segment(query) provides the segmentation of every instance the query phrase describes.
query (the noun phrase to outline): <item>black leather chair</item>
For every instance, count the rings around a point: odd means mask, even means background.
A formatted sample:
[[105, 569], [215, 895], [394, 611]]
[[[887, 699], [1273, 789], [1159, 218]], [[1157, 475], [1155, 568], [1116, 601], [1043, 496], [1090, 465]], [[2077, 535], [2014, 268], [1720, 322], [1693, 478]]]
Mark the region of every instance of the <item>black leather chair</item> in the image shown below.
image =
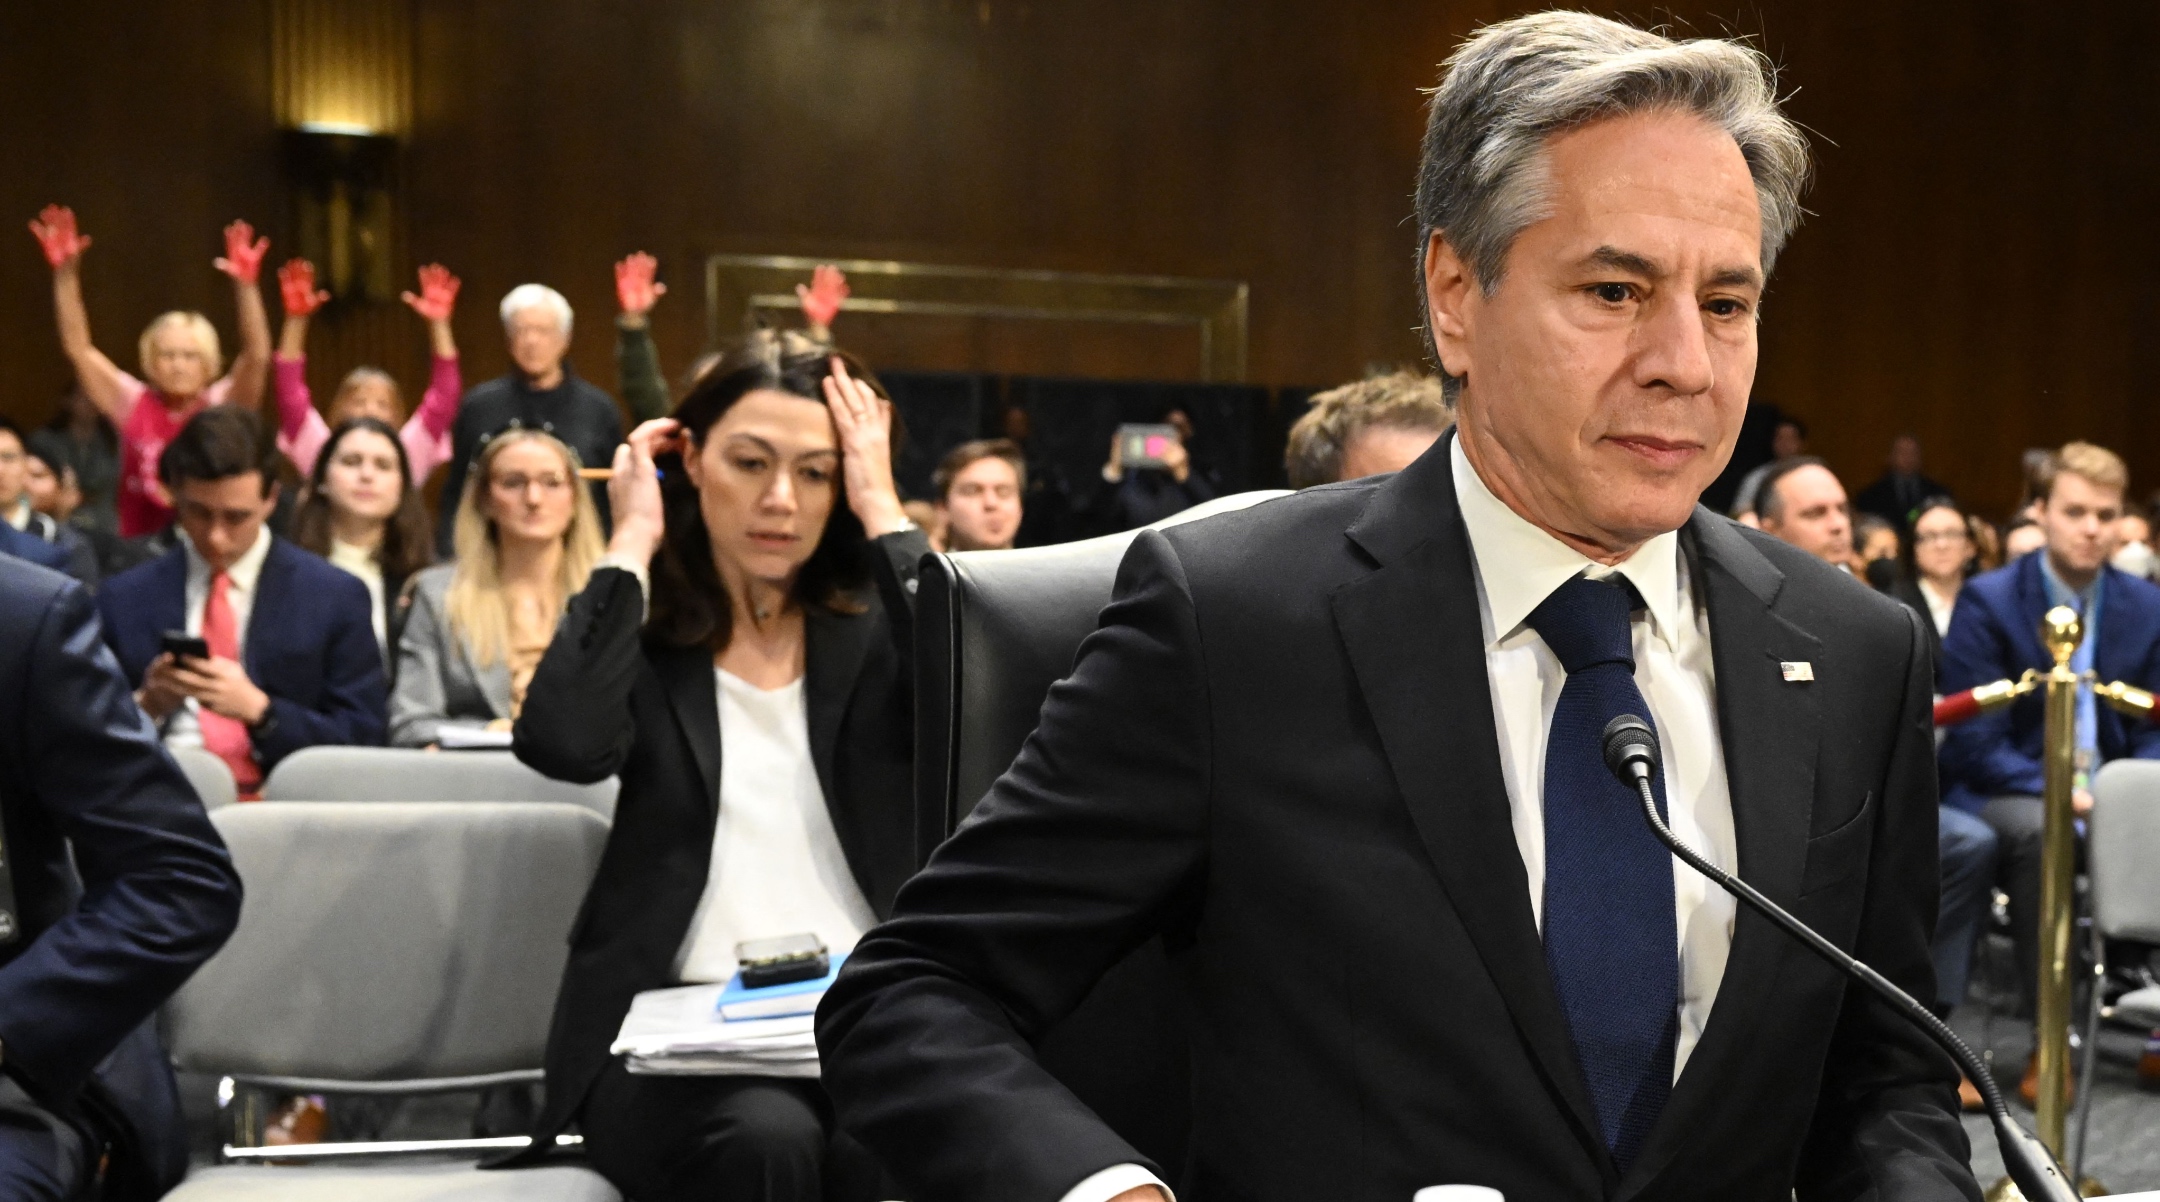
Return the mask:
[[[920, 579], [916, 626], [917, 703], [916, 796], [919, 860], [925, 860], [1009, 766], [1033, 728], [1050, 685], [1069, 673], [1077, 648], [1110, 598], [1117, 567], [1136, 533], [1128, 532], [1079, 542], [1024, 550], [928, 556]], [[1162, 1166], [1175, 1182], [1183, 1167], [1189, 1122], [1189, 1068], [1185, 1020], [1172, 977], [1172, 960], [1160, 940], [1150, 940], [1109, 971], [1077, 1009], [1049, 1032], [1037, 1050], [1044, 1065], [1133, 1146]], [[1270, 491], [1224, 498], [1162, 523], [1172, 525], [1282, 494]]]

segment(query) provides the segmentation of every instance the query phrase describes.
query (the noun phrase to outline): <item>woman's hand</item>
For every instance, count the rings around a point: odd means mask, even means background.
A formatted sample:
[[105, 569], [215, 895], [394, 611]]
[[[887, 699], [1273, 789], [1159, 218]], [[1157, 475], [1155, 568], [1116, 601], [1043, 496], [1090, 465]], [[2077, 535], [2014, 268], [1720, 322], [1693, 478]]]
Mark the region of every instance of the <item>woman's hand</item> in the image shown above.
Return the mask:
[[623, 325], [632, 329], [644, 327], [652, 308], [667, 289], [665, 284], [656, 282], [657, 260], [649, 254], [641, 251], [632, 254], [615, 264], [616, 287]]
[[289, 259], [278, 269], [277, 276], [285, 315], [289, 318], [309, 316], [332, 298], [328, 292], [317, 289], [313, 264], [304, 258]]
[[79, 233], [75, 216], [69, 207], [49, 204], [28, 226], [38, 241], [50, 267], [56, 271], [74, 267], [92, 242], [90, 237]]
[[253, 226], [243, 220], [236, 220], [223, 229], [227, 253], [212, 262], [216, 269], [232, 278], [236, 284], [252, 286], [257, 283], [261, 264], [271, 245], [267, 236], [257, 240]]
[[909, 523], [898, 496], [891, 465], [892, 406], [865, 383], [851, 378], [838, 356], [831, 360], [832, 373], [822, 383], [826, 401], [833, 416], [842, 451], [842, 474], [849, 504], [871, 539], [907, 528]]
[[431, 323], [447, 323], [451, 318], [461, 283], [459, 279], [440, 264], [428, 264], [419, 268], [417, 275], [421, 290], [417, 295], [410, 291], [401, 292], [401, 300], [417, 314]]
[[681, 447], [683, 441], [680, 424], [671, 418], [660, 418], [640, 424], [616, 450], [607, 491], [615, 525], [608, 547], [609, 553], [645, 565], [663, 542], [665, 531], [664, 507], [654, 460], [660, 454]]

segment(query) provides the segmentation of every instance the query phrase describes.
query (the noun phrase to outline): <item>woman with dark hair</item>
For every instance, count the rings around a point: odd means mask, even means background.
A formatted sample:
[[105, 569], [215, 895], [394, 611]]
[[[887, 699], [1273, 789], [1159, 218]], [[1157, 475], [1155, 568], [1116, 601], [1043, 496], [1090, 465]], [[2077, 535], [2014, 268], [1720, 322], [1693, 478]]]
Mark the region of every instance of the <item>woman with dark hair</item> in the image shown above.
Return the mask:
[[396, 638], [397, 602], [406, 580], [430, 563], [430, 525], [403, 446], [390, 425], [372, 416], [348, 419], [331, 432], [315, 461], [304, 496], [292, 519], [292, 541], [362, 580], [369, 589], [374, 633], [387, 661]]
[[1926, 498], [1916, 510], [1911, 532], [1899, 551], [1900, 571], [1889, 593], [1927, 619], [1933, 653], [1939, 669], [1942, 639], [1947, 633], [1955, 603], [1965, 581], [1977, 570], [1977, 549], [1973, 542], [1970, 518], [1955, 501], [1945, 495]]
[[608, 551], [566, 614], [533, 679], [513, 736], [518, 758], [551, 777], [586, 783], [620, 775], [618, 809], [601, 866], [573, 930], [547, 1058], [547, 1106], [526, 1159], [545, 1154], [559, 1130], [578, 1122], [593, 1164], [628, 1195], [653, 1202], [691, 1197], [774, 1202], [891, 1198], [873, 1159], [833, 1130], [831, 1111], [815, 1079], [633, 1075], [608, 1050], [637, 992], [731, 978], [741, 942], [811, 933], [837, 957], [888, 912], [900, 883], [913, 871], [911, 609], [915, 565], [927, 543], [903, 513], [892, 478], [892, 409], [881, 387], [853, 357], [798, 334], [765, 331], [731, 346], [669, 418], [644, 423], [616, 453], [609, 490], [615, 525]]

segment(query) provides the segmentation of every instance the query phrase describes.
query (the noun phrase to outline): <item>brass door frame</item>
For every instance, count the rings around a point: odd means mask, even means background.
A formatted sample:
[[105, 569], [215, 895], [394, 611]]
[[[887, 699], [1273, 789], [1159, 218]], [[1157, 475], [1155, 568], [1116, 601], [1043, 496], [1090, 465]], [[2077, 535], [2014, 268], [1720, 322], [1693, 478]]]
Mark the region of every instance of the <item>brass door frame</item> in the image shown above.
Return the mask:
[[1246, 282], [1162, 276], [1099, 274], [939, 265], [883, 260], [838, 260], [796, 256], [712, 254], [705, 261], [707, 343], [716, 347], [734, 323], [745, 330], [765, 323], [760, 315], [798, 311], [794, 285], [807, 282], [815, 266], [830, 262], [846, 273], [851, 291], [846, 309], [864, 313], [1189, 326], [1198, 328], [1201, 351], [1199, 377], [1202, 382], [1243, 382], [1246, 368], [1249, 288]]

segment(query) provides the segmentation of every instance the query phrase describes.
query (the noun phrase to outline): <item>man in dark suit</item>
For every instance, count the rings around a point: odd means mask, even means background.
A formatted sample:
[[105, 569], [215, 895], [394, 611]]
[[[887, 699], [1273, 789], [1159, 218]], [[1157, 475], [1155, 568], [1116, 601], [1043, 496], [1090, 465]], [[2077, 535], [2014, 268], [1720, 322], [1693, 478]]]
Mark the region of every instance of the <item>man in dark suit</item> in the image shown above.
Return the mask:
[[[173, 496], [182, 546], [107, 581], [98, 598], [109, 644], [146, 710], [169, 742], [202, 745], [227, 762], [243, 792], [253, 790], [281, 758], [303, 747], [326, 744], [381, 744], [386, 726], [386, 680], [372, 629], [369, 593], [357, 578], [273, 535], [265, 525], [279, 494], [256, 417], [246, 410], [216, 405], [196, 415], [166, 449], [159, 464], [162, 480]], [[209, 658], [169, 655], [161, 645], [167, 631], [203, 638]]]
[[1932, 497], [1952, 495], [1946, 487], [1922, 474], [1921, 450], [1917, 439], [1909, 434], [1901, 434], [1893, 441], [1884, 474], [1860, 492], [1854, 501], [1854, 508], [1861, 513], [1877, 515], [1895, 526], [1902, 536], [1909, 530], [1922, 502]]
[[[2044, 613], [2061, 604], [2078, 610], [2086, 631], [2070, 665], [2105, 682], [2124, 681], [2144, 689], [2160, 688], [2160, 587], [2109, 566], [2129, 475], [2120, 457], [2091, 443], [2072, 442], [2052, 457], [2037, 510], [2046, 541], [2042, 549], [1969, 581], [1959, 595], [1943, 645], [1941, 688], [1946, 694], [2053, 666], [2039, 634]], [[1998, 878], [2009, 896], [2013, 938], [2028, 1004], [2037, 981], [2039, 900], [2043, 838], [2043, 771], [2044, 697], [2038, 690], [2007, 708], [1951, 728], [1939, 753], [1945, 804], [1978, 816], [1996, 831], [2000, 849]], [[2160, 728], [2116, 714], [2081, 686], [2076, 711], [2077, 764], [2073, 803], [2080, 816], [2090, 809], [2089, 777], [2102, 763], [2121, 758], [2160, 758]], [[2021, 1090], [2030, 1102], [2037, 1081], [2029, 1068]]]
[[1171, 1184], [1035, 1062], [1032, 1042], [1079, 1003], [1104, 968], [1151, 935], [1167, 937], [1192, 1010], [1192, 1137], [1178, 1198], [1405, 1201], [1424, 1185], [1474, 1182], [1523, 1200], [1979, 1200], [1955, 1106], [1953, 1063], [1899, 1015], [1669, 857], [1599, 757], [1598, 734], [1621, 712], [1650, 718], [1663, 744], [1660, 802], [1683, 837], [1915, 994], [1928, 991], [1936, 877], [1929, 661], [1914, 615], [1813, 558], [1695, 505], [1732, 450], [1752, 381], [1763, 280], [1793, 223], [1807, 154], [1753, 50], [1712, 40], [1683, 44], [1590, 15], [1547, 12], [1487, 26], [1455, 54], [1433, 99], [1418, 200], [1427, 327], [1458, 407], [1458, 432], [1401, 473], [1324, 487], [1135, 540], [1109, 604], [1015, 763], [856, 950], [819, 1013], [823, 1076], [841, 1120], [917, 1197], [1020, 1202], [1159, 1202]]
[[[57, 572], [0, 559], [0, 808], [13, 893], [5, 902], [13, 937], [0, 946], [0, 1195], [12, 1200], [85, 1197], [103, 1154], [125, 1126], [136, 1138], [111, 1166], [131, 1183], [172, 1182], [186, 1161], [170, 1074], [146, 1022], [161, 1003], [225, 942], [239, 919], [240, 883], [199, 800], [138, 709], [100, 635], [95, 609], [83, 587]], [[178, 1151], [178, 1162], [143, 1163], [150, 1144]]]

